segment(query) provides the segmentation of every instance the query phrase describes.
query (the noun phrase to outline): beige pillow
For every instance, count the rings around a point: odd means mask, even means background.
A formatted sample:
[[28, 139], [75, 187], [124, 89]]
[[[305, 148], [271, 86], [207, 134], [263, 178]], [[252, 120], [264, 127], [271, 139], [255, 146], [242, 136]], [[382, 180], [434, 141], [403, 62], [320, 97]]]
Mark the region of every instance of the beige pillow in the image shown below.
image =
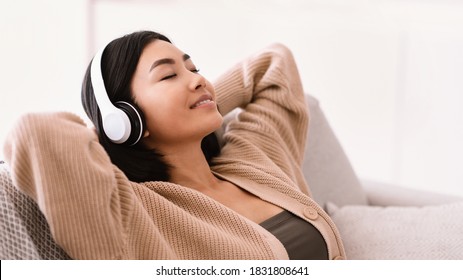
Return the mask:
[[331, 203], [327, 203], [327, 210], [339, 230], [344, 243], [347, 259], [380, 259], [384, 260], [393, 259], [424, 260], [447, 259], [463, 259], [463, 202], [442, 205], [419, 207], [405, 207], [351, 206], [338, 207]]

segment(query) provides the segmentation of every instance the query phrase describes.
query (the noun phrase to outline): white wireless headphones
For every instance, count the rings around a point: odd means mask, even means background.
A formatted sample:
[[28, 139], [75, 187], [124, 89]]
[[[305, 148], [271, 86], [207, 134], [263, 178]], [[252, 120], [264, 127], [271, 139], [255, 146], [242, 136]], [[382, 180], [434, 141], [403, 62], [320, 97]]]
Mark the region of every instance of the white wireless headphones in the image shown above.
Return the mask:
[[118, 101], [113, 104], [110, 100], [103, 81], [101, 65], [102, 56], [106, 46], [97, 52], [92, 61], [90, 72], [92, 85], [95, 98], [101, 114], [103, 125], [103, 130], [105, 134], [113, 143], [120, 144], [134, 145], [139, 142], [142, 137], [144, 129], [143, 121], [141, 112], [133, 105], [124, 101]]

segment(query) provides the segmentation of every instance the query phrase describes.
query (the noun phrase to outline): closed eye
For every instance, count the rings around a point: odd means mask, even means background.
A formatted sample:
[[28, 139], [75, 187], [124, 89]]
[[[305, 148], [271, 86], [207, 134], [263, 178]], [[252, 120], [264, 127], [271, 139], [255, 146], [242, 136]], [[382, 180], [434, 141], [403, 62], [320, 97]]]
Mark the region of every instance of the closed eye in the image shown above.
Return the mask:
[[169, 75], [162, 78], [161, 81], [167, 80], [173, 78], [177, 76], [176, 74], [171, 74], [173, 75]]
[[[162, 78], [161, 78], [160, 82], [161, 81], [167, 80], [173, 78], [177, 76], [177, 74], [173, 74], [166, 76]], [[194, 69], [189, 70], [193, 73], [199, 73], [200, 70], [196, 68]]]

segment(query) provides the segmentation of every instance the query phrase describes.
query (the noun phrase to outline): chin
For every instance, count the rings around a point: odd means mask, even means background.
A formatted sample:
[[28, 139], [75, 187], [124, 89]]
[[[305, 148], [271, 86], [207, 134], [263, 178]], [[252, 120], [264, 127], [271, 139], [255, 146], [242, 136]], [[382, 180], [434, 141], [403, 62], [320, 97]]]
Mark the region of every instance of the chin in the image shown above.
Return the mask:
[[223, 123], [223, 118], [218, 112], [217, 115], [210, 119], [209, 125], [208, 126], [210, 129], [209, 133], [211, 133], [221, 128], [221, 127]]

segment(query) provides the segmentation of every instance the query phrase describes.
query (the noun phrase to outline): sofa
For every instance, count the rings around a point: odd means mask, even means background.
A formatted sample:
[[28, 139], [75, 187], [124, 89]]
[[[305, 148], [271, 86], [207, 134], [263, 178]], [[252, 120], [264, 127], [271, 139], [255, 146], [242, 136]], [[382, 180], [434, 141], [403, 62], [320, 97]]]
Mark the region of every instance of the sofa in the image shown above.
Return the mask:
[[[377, 182], [362, 180], [356, 175], [345, 153], [327, 120], [318, 101], [314, 96], [305, 95], [310, 112], [310, 125], [303, 165], [303, 171], [313, 197], [325, 209], [339, 229], [346, 251], [347, 259], [463, 259], [463, 198], [454, 196], [428, 192]], [[34, 201], [16, 189], [11, 179], [8, 164], [0, 160], [0, 259], [69, 259], [68, 255], [53, 241], [47, 222]], [[226, 116], [226, 120], [233, 116]]]

